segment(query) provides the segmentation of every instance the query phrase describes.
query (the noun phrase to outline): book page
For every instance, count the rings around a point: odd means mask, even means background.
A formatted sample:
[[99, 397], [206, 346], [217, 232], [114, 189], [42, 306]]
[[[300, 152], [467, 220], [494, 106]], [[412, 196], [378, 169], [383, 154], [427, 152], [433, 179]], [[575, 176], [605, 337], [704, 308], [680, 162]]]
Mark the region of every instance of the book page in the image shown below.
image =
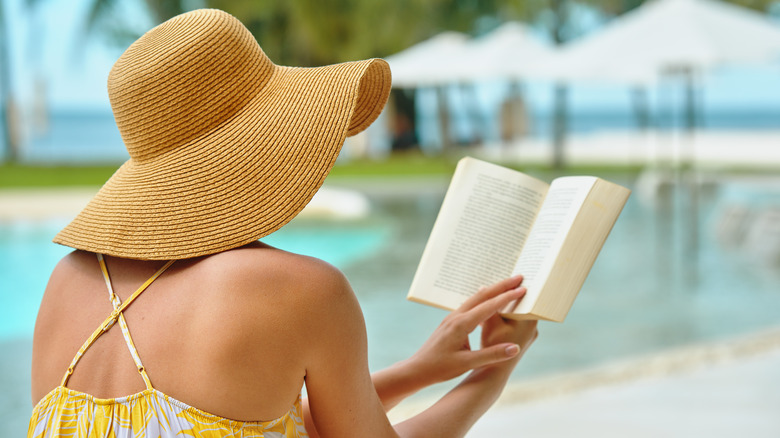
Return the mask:
[[510, 275], [525, 242], [548, 187], [546, 183], [510, 169], [466, 157], [459, 165], [434, 226], [409, 294], [409, 299], [452, 309], [457, 307], [482, 286], [491, 284]]
[[525, 313], [532, 307], [538, 295], [540, 286], [544, 283], [563, 243], [565, 238], [575, 219], [579, 210], [597, 179], [593, 177], [563, 177], [553, 181], [534, 225], [528, 237], [527, 242], [513, 270], [513, 275], [520, 274], [524, 276], [523, 284], [528, 290], [527, 294], [515, 310], [516, 313]]

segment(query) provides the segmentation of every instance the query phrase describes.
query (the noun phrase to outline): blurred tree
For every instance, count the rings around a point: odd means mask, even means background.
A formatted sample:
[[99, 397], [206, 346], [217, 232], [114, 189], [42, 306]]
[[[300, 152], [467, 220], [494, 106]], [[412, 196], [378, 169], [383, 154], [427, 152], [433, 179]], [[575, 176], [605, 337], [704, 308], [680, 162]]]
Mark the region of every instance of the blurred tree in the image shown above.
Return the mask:
[[[215, 7], [235, 15], [250, 29], [266, 52], [275, 62], [291, 65], [320, 65], [354, 59], [390, 55], [445, 30], [452, 30], [477, 35], [489, 31], [508, 20], [519, 20], [547, 25], [552, 40], [562, 43], [582, 33], [577, 27], [578, 17], [571, 13], [573, 0], [267, 0], [260, 2], [256, 0], [134, 0], [144, 4], [154, 25], [173, 16], [198, 7]], [[145, 29], [131, 29], [123, 19], [121, 6], [130, 0], [86, 0], [90, 2], [85, 22], [85, 34], [98, 31], [119, 46], [126, 46], [140, 35]], [[609, 16], [617, 16], [641, 5], [644, 0], [577, 0], [579, 4], [587, 5]], [[727, 0], [734, 3], [764, 12], [777, 0]], [[25, 0], [29, 7], [45, 4], [47, 0]]]
[[506, 20], [530, 17], [528, 5], [539, 3], [546, 0], [531, 0], [525, 3], [512, 0], [282, 0], [270, 0], [261, 4], [252, 0], [207, 0], [206, 5], [227, 11], [241, 20], [256, 37], [270, 58], [281, 64], [306, 66], [326, 64], [364, 58], [390, 55], [444, 30], [455, 30], [478, 34], [480, 25], [493, 22], [493, 27]]
[[[268, 0], [261, 2], [253, 0], [137, 0], [142, 2], [148, 11], [152, 22], [156, 24], [183, 12], [199, 7], [212, 7], [224, 10], [239, 18], [253, 33], [267, 53], [275, 62], [292, 65], [319, 65], [361, 58], [390, 55], [444, 30], [455, 30], [476, 34], [489, 30], [510, 19], [531, 19], [546, 0], [531, 0], [519, 2], [515, 0]], [[84, 35], [99, 33], [113, 44], [125, 46], [140, 36], [144, 29], [132, 29], [123, 19], [121, 6], [128, 0], [89, 0], [88, 12], [84, 22]], [[25, 0], [29, 8], [45, 4], [48, 0]]]
[[[478, 35], [486, 32], [509, 20], [519, 20], [547, 24], [552, 40], [564, 42], [581, 33], [577, 28], [577, 17], [570, 13], [572, 0], [266, 0], [262, 2], [255, 0], [135, 0], [144, 4], [154, 25], [173, 16], [198, 7], [212, 7], [224, 10], [236, 16], [250, 29], [267, 53], [275, 62], [291, 65], [319, 65], [361, 58], [390, 55], [445, 30], [452, 30]], [[126, 46], [140, 35], [145, 29], [131, 29], [123, 20], [121, 6], [129, 0], [90, 0], [85, 25], [85, 34], [98, 32], [119, 46]], [[588, 5], [610, 16], [617, 16], [640, 5], [644, 0], [578, 0], [580, 4]], [[776, 0], [729, 0], [733, 3], [764, 11]], [[32, 8], [48, 0], [25, 0]], [[556, 18], [545, 20], [539, 18], [551, 15]]]
[[[147, 29], [135, 29], [129, 26], [124, 19], [121, 6], [128, 0], [86, 0], [89, 2], [87, 16], [85, 16], [83, 38], [97, 32], [113, 44], [122, 47], [126, 47], [141, 35]], [[158, 24], [174, 16], [199, 6], [195, 2], [186, 0], [135, 0], [142, 2], [149, 13], [152, 23]], [[31, 9], [41, 6], [50, 0], [26, 0], [27, 7]]]

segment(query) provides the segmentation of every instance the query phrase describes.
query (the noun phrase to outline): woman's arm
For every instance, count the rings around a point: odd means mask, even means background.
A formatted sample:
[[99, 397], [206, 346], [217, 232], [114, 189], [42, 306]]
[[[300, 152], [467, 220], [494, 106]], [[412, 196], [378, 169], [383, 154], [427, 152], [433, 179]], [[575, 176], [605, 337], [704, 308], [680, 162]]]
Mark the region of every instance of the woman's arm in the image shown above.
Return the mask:
[[[498, 313], [494, 313], [482, 322], [481, 345], [483, 350], [508, 343], [519, 346], [519, 353], [508, 360], [495, 362], [489, 365], [474, 369], [467, 377], [430, 408], [419, 415], [400, 424], [395, 428], [404, 436], [415, 436], [415, 432], [425, 427], [432, 428], [441, 436], [454, 437], [463, 436], [496, 400], [503, 390], [514, 368], [524, 353], [538, 337], [537, 321], [516, 321], [503, 319]], [[509, 279], [482, 290], [475, 296], [477, 300], [501, 294], [506, 287], [511, 287], [517, 279]]]
[[315, 281], [311, 284], [317, 291], [305, 294], [310, 297], [299, 320], [303, 327], [300, 338], [307, 341], [302, 345], [305, 356], [305, 379], [307, 398], [304, 402], [304, 414], [306, 429], [310, 437], [398, 437], [388, 420], [368, 372], [367, 349], [367, 337], [362, 313], [357, 300], [348, 283], [341, 273], [333, 270], [313, 276], [310, 272], [308, 278]]
[[[492, 403], [501, 391], [516, 360], [508, 361], [512, 357], [517, 358], [530, 342], [519, 345], [515, 340], [531, 336], [518, 336], [496, 335], [495, 320], [503, 321], [496, 312], [510, 302], [521, 297], [524, 291], [519, 285], [521, 278], [510, 279], [481, 291], [456, 311], [449, 315], [422, 348], [410, 359], [374, 376], [374, 383], [368, 372], [365, 328], [357, 301], [343, 276], [318, 283], [322, 290], [316, 303], [310, 303], [320, 316], [327, 315], [327, 321], [312, 314], [312, 325], [307, 329], [311, 335], [309, 364], [306, 379], [308, 398], [306, 413], [307, 429], [312, 437], [351, 436], [394, 437], [400, 432], [402, 436], [462, 436]], [[384, 410], [409, 394], [433, 383], [450, 379], [476, 367], [480, 367], [430, 409], [398, 426], [397, 431], [390, 426]], [[468, 343], [468, 334], [482, 323], [488, 331], [483, 334], [483, 348], [473, 352]], [[499, 361], [504, 365], [490, 365]]]
[[[426, 387], [455, 378], [470, 370], [516, 357], [520, 350], [514, 340], [502, 341], [494, 335], [490, 342], [483, 342], [482, 349], [471, 351], [468, 335], [480, 324], [495, 315], [500, 321], [504, 321], [495, 312], [495, 304], [500, 309], [504, 307], [503, 302], [521, 299], [526, 290], [520, 287], [523, 277], [517, 276], [483, 289], [467, 301], [458, 309], [447, 316], [422, 347], [411, 357], [373, 374], [372, 379], [377, 392], [387, 412], [408, 396]], [[497, 301], [483, 305], [482, 309], [475, 309], [479, 304], [503, 294]], [[492, 331], [489, 327], [486, 334]]]
[[417, 415], [395, 426], [399, 436], [407, 437], [430, 436], [423, 431], [436, 431], [435, 436], [448, 437], [463, 437], [474, 424], [492, 405], [498, 397], [506, 384], [516, 361], [513, 360], [506, 364], [489, 368], [473, 370], [466, 378], [428, 409]]

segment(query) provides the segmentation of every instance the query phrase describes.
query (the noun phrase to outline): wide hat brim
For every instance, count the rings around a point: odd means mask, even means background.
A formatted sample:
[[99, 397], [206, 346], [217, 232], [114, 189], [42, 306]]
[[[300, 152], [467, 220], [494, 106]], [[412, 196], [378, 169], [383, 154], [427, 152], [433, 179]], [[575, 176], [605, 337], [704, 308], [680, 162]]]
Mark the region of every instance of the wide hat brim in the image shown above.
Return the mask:
[[391, 80], [388, 64], [380, 58], [313, 68], [273, 67], [273, 73], [261, 91], [238, 112], [212, 131], [160, 156], [142, 160], [131, 159], [122, 165], [78, 216], [54, 238], [54, 242], [74, 248], [126, 258], [150, 260], [182, 259], [212, 254], [247, 244], [276, 231], [299, 213], [312, 198], [333, 166], [346, 137], [362, 131], [377, 118], [388, 98]]

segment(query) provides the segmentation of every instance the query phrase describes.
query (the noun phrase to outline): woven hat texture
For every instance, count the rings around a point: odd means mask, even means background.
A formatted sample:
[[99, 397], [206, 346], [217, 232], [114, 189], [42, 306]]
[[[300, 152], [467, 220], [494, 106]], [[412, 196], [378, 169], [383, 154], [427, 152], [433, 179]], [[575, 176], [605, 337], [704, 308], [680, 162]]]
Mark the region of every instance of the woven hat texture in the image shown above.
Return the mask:
[[130, 157], [105, 184], [81, 213], [55, 237], [54, 242], [71, 247], [126, 258], [154, 260], [181, 259], [216, 253], [250, 243], [279, 229], [297, 215], [315, 194], [332, 167], [346, 137], [363, 131], [378, 117], [389, 95], [391, 80], [388, 64], [380, 58], [312, 68], [280, 67], [268, 59], [250, 32], [234, 17], [220, 10], [202, 9], [179, 15], [150, 30], [125, 51], [109, 73], [108, 90], [114, 117]]

